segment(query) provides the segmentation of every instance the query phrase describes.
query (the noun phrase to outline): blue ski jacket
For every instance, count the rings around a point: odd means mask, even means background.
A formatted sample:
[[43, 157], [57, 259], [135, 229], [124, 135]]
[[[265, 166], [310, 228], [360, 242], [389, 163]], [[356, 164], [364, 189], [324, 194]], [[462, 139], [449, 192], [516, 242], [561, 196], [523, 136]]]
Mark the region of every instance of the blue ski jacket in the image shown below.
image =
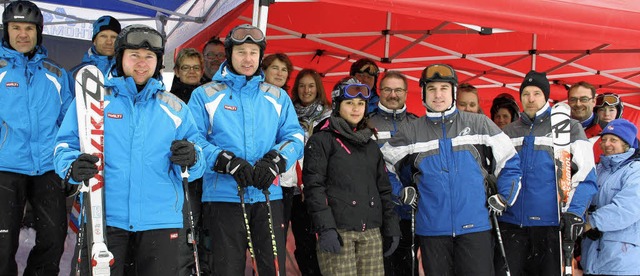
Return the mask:
[[95, 46], [91, 46], [83, 56], [81, 63], [71, 69], [69, 74], [69, 78], [70, 90], [72, 91], [72, 95], [75, 96], [74, 92], [75, 90], [75, 76], [78, 71], [83, 67], [87, 65], [93, 65], [97, 67], [101, 71], [104, 76], [107, 76], [113, 65], [115, 65], [115, 57], [110, 57], [98, 54], [95, 49]]
[[[378, 110], [374, 113], [370, 114], [368, 120], [377, 130], [377, 137], [376, 141], [381, 148], [386, 141], [387, 141], [396, 134], [401, 126], [417, 118], [417, 116], [406, 111], [406, 104], [401, 110], [391, 110], [380, 104], [378, 104]], [[397, 174], [399, 178], [395, 178], [396, 174], [388, 172], [392, 189], [392, 200], [394, 200], [398, 206], [395, 207], [395, 210], [402, 220], [411, 220], [411, 206], [402, 204], [400, 200], [399, 195], [402, 189], [407, 186], [414, 186], [412, 177], [411, 166], [401, 166], [401, 171]]]
[[0, 171], [10, 172], [33, 176], [42, 174], [54, 169], [53, 160], [53, 151], [55, 138], [66, 111], [73, 98], [69, 90], [67, 73], [62, 67], [47, 59], [47, 50], [42, 46], [36, 46], [35, 55], [29, 60], [25, 55], [6, 46], [8, 42], [3, 41], [0, 52]]
[[[194, 89], [189, 104], [200, 132], [206, 139], [209, 145], [204, 150], [207, 167], [203, 183], [203, 202], [240, 202], [236, 180], [229, 174], [218, 174], [212, 169], [219, 154], [223, 149], [229, 151], [253, 165], [270, 150], [275, 150], [286, 159], [287, 170], [302, 156], [304, 144], [304, 134], [299, 122], [293, 105], [287, 93], [282, 89], [264, 82], [264, 77], [262, 73], [247, 80], [247, 76], [234, 74], [228, 68], [228, 63], [224, 62], [214, 76], [213, 81]], [[265, 202], [263, 192], [251, 186], [245, 189], [245, 203]], [[279, 177], [269, 189], [271, 200], [282, 199], [282, 190], [279, 184]]]
[[[454, 236], [491, 230], [489, 211], [486, 204], [485, 176], [489, 173], [496, 175], [498, 192], [506, 199], [509, 206], [513, 205], [519, 194], [521, 172], [518, 165], [520, 161], [519, 156], [506, 135], [487, 117], [483, 115], [458, 111], [455, 107], [448, 111], [441, 113], [428, 112], [427, 115], [411, 121], [402, 127], [398, 131], [381, 149], [390, 171], [395, 173], [401, 164], [411, 164], [417, 173], [414, 177], [419, 195], [418, 209], [416, 215], [416, 234], [426, 236]], [[494, 164], [492, 171], [487, 171], [483, 164], [487, 158], [491, 158]]]
[[[527, 114], [521, 113], [520, 119], [506, 126], [503, 130], [511, 139], [520, 156], [520, 166], [523, 172], [522, 187], [518, 201], [504, 212], [499, 218], [500, 221], [518, 225], [522, 227], [533, 226], [558, 226], [560, 217], [554, 158], [551, 120], [551, 108], [547, 103], [536, 115], [534, 119], [530, 119]], [[572, 119], [570, 126], [570, 148], [572, 168], [572, 190], [569, 194], [569, 200], [563, 210], [581, 216], [585, 213], [593, 196], [597, 190], [592, 145], [587, 139], [583, 129], [578, 121]]]
[[[105, 87], [112, 89], [105, 97], [104, 122], [104, 185], [106, 225], [134, 232], [147, 230], [183, 227], [182, 209], [184, 197], [180, 167], [169, 160], [171, 143], [175, 140], [186, 139], [196, 144], [197, 160], [196, 164], [189, 168], [189, 182], [202, 176], [204, 169], [202, 150], [199, 146], [202, 142], [189, 109], [184, 102], [171, 93], [164, 91], [164, 85], [157, 79], [151, 78], [139, 93], [132, 77], [116, 77], [105, 80]], [[72, 163], [81, 154], [78, 133], [77, 110], [74, 100], [56, 138], [55, 159], [56, 172], [62, 177], [66, 175]]]
[[595, 211], [587, 217], [592, 226], [602, 232], [602, 237], [594, 241], [584, 236], [582, 243], [582, 256], [581, 263], [586, 273], [596, 275], [640, 275], [640, 151], [636, 149], [631, 149], [624, 153], [608, 156], [601, 156], [600, 162], [597, 168], [599, 190], [594, 199]]

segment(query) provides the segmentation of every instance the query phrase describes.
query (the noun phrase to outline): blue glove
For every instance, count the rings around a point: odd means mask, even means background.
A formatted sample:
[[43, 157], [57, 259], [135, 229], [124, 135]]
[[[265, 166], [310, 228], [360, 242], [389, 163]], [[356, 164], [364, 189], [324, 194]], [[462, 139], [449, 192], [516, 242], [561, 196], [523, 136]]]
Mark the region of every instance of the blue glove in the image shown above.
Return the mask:
[[318, 242], [320, 250], [324, 252], [335, 253], [337, 254], [340, 253], [343, 242], [341, 238], [335, 229], [326, 229], [319, 233]]

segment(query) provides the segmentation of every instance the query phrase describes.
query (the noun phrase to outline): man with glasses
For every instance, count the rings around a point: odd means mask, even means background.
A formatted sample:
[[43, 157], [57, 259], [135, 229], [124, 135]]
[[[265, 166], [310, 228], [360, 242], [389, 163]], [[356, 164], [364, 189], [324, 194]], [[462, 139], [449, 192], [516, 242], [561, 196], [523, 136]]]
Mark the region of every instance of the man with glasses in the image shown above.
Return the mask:
[[286, 92], [280, 88], [264, 82], [264, 76], [260, 66], [266, 46], [266, 38], [260, 29], [244, 23], [232, 29], [225, 40], [226, 60], [214, 76], [212, 81], [195, 89], [189, 102], [201, 134], [208, 142], [205, 151], [205, 161], [210, 169], [205, 172], [203, 186], [203, 228], [211, 234], [213, 260], [210, 265], [213, 275], [244, 275], [247, 247], [251, 252], [254, 268], [261, 275], [285, 275], [286, 248], [284, 243], [282, 190], [277, 176], [293, 166], [302, 157], [304, 135], [291, 100]]
[[371, 59], [367, 58], [361, 58], [352, 64], [350, 68], [350, 77], [355, 77], [360, 82], [369, 86], [372, 94], [369, 100], [367, 114], [373, 113], [377, 110], [378, 106], [379, 98], [377, 91], [376, 85], [378, 80], [379, 69], [375, 62]]
[[[162, 59], [164, 52], [164, 37], [156, 30], [144, 25], [130, 25], [123, 29], [118, 36], [115, 43], [116, 62], [110, 78], [105, 79], [105, 86], [109, 91], [104, 97], [104, 162], [98, 163], [99, 157], [80, 152], [80, 147], [77, 109], [75, 101], [71, 104], [62, 124], [56, 140], [54, 163], [58, 175], [65, 177], [73, 184], [78, 184], [93, 178], [98, 171], [96, 164], [104, 167], [104, 192], [105, 233], [108, 249], [114, 256], [110, 269], [110, 275], [178, 275], [178, 244], [186, 239], [179, 234], [179, 229], [183, 227], [183, 215], [182, 210], [184, 199], [182, 170], [187, 168], [189, 175], [188, 180], [192, 181], [202, 176], [205, 169], [205, 160], [202, 154], [202, 140], [189, 109], [179, 98], [165, 91], [161, 78]], [[85, 239], [81, 257], [81, 275], [91, 275]], [[91, 234], [87, 231], [85, 238]]]
[[3, 35], [0, 51], [0, 143], [0, 275], [18, 275], [18, 267], [16, 261], [16, 252], [19, 246], [19, 238], [26, 202], [33, 206], [34, 228], [37, 232], [34, 246], [30, 251], [23, 275], [58, 275], [61, 256], [63, 252], [67, 226], [64, 191], [60, 185], [61, 180], [54, 172], [53, 156], [54, 140], [66, 111], [72, 100], [66, 70], [47, 58], [47, 50], [42, 44], [43, 16], [40, 10], [34, 3], [27, 1], [8, 2], [2, 14]]
[[204, 72], [202, 84], [211, 81], [222, 63], [226, 59], [225, 52], [225, 48], [223, 42], [217, 37], [213, 37], [209, 40], [208, 40], [203, 48], [204, 64]]
[[568, 91], [568, 103], [571, 108], [571, 117], [579, 121], [586, 133], [588, 138], [598, 135], [602, 130], [599, 126], [599, 120], [594, 113], [595, 100], [596, 96], [596, 88], [591, 84], [581, 80], [580, 82], [573, 84]]
[[[387, 141], [396, 134], [399, 129], [410, 121], [417, 118], [417, 116], [407, 111], [406, 102], [408, 85], [406, 76], [397, 71], [387, 71], [380, 81], [380, 87], [378, 108], [376, 112], [369, 115], [369, 122], [377, 129], [377, 142], [380, 147]], [[417, 252], [417, 244], [413, 248], [414, 241], [411, 226], [411, 205], [404, 205], [402, 206], [397, 206], [395, 210], [401, 218], [400, 227], [402, 235], [398, 247], [391, 256], [384, 258], [385, 266], [385, 275], [411, 275], [414, 270], [416, 276], [418, 272], [417, 265], [412, 271], [412, 264], [418, 264], [414, 260], [410, 249], [414, 248]], [[389, 177], [393, 188], [392, 193], [395, 201], [402, 204], [403, 202], [400, 198], [401, 191], [405, 185], [401, 184], [395, 177]], [[406, 186], [413, 186], [410, 171], [404, 171], [402, 175], [402, 179]]]
[[[425, 68], [421, 74], [422, 101], [427, 110], [425, 116], [408, 122], [381, 148], [391, 173], [399, 172], [404, 164], [410, 164], [419, 197], [417, 205], [415, 234], [420, 243], [423, 266], [426, 275], [493, 275], [493, 247], [492, 227], [486, 202], [489, 197], [489, 208], [499, 213], [513, 205], [520, 189], [520, 159], [509, 139], [486, 115], [458, 111], [455, 104], [458, 79], [453, 67], [443, 64], [434, 64]], [[497, 179], [497, 193], [490, 196], [486, 192], [484, 178], [489, 174], [495, 175]], [[483, 165], [488, 158], [493, 166]]]

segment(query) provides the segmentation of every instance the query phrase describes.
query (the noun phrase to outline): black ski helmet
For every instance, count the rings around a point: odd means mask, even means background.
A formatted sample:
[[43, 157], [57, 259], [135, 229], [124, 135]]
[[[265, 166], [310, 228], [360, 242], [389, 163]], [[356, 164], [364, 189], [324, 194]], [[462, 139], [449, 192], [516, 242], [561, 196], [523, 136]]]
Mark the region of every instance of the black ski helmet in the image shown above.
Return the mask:
[[455, 71], [451, 66], [444, 64], [434, 64], [427, 66], [423, 71], [419, 83], [422, 88], [422, 93], [421, 93], [423, 105], [428, 109], [430, 109], [426, 103], [426, 92], [427, 84], [431, 82], [449, 82], [452, 86], [452, 105], [446, 110], [449, 110], [456, 105], [457, 93], [458, 80], [457, 75]]
[[224, 44], [227, 63], [229, 64], [230, 69], [235, 71], [232, 64], [232, 51], [234, 45], [240, 45], [246, 43], [252, 43], [258, 45], [260, 49], [260, 54], [258, 68], [255, 74], [259, 74], [261, 66], [262, 61], [266, 47], [266, 38], [263, 32], [258, 28], [252, 25], [248, 24], [243, 24], [235, 27], [231, 30], [224, 40]]
[[125, 49], [146, 49], [155, 53], [157, 57], [157, 63], [153, 77], [154, 78], [159, 78], [163, 60], [165, 41], [165, 37], [158, 31], [148, 26], [140, 24], [134, 24], [123, 28], [117, 37], [115, 42], [116, 70], [118, 76], [124, 76], [124, 73], [122, 63], [123, 54]]
[[8, 39], [8, 22], [17, 22], [32, 23], [36, 25], [37, 37], [37, 45], [41, 45], [42, 41], [43, 23], [43, 16], [40, 9], [33, 3], [29, 1], [16, 1], [10, 3], [5, 9], [2, 15], [2, 20], [4, 31], [4, 35], [5, 39]]

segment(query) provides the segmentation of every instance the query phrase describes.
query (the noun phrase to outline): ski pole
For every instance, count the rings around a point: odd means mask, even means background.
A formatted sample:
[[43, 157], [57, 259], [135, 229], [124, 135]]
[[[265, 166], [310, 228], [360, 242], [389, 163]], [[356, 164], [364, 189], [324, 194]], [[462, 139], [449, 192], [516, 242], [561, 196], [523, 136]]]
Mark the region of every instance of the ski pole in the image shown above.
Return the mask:
[[[77, 260], [75, 266], [76, 276], [81, 276], [81, 260], [82, 248], [84, 245], [84, 239], [85, 225], [84, 221], [85, 213], [85, 208], [86, 200], [82, 200], [80, 214], [79, 212], [78, 222], [80, 226], [80, 227], [78, 231], [76, 250], [77, 256]], [[85, 193], [81, 193], [81, 195], [85, 195]]]
[[[564, 257], [564, 276], [571, 276], [573, 275], [572, 270], [572, 259], [574, 243], [569, 240], [565, 241], [561, 240]], [[559, 236], [562, 237], [562, 235]]]
[[276, 237], [275, 237], [272, 218], [272, 210], [269, 197], [270, 193], [268, 190], [269, 189], [265, 189], [262, 191], [265, 196], [268, 213], [268, 220], [270, 233], [271, 237], [272, 249], [274, 257], [274, 262], [276, 273], [276, 275], [280, 275], [279, 271], [279, 267], [277, 251]]
[[510, 269], [508, 263], [508, 261], [506, 255], [506, 251], [505, 251], [501, 233], [498, 222], [496, 213], [494, 212], [490, 212], [492, 213], [491, 215], [494, 223], [500, 251], [504, 262], [504, 266], [505, 270], [507, 276], [510, 276]]
[[197, 243], [195, 237], [195, 225], [192, 210], [192, 208], [189, 197], [188, 184], [188, 179], [189, 175], [188, 168], [185, 166], [182, 167], [181, 175], [183, 183], [182, 182], [185, 195], [185, 199], [187, 207], [190, 226], [191, 235], [191, 239], [195, 264], [196, 275], [200, 276], [201, 274], [200, 266], [199, 261], [199, 256], [197, 247]]
[[245, 205], [244, 194], [244, 188], [239, 185], [238, 186], [238, 194], [240, 198], [241, 206], [243, 214], [246, 231], [247, 235], [247, 239], [250, 255], [252, 259], [253, 272], [254, 271], [255, 272], [255, 276], [258, 276], [258, 273], [256, 260], [254, 252], [253, 245], [250, 228], [250, 224], [249, 223]]
[[411, 238], [412, 242], [411, 246], [412, 266], [412, 276], [416, 276], [416, 262], [415, 243], [415, 209], [411, 208]]

